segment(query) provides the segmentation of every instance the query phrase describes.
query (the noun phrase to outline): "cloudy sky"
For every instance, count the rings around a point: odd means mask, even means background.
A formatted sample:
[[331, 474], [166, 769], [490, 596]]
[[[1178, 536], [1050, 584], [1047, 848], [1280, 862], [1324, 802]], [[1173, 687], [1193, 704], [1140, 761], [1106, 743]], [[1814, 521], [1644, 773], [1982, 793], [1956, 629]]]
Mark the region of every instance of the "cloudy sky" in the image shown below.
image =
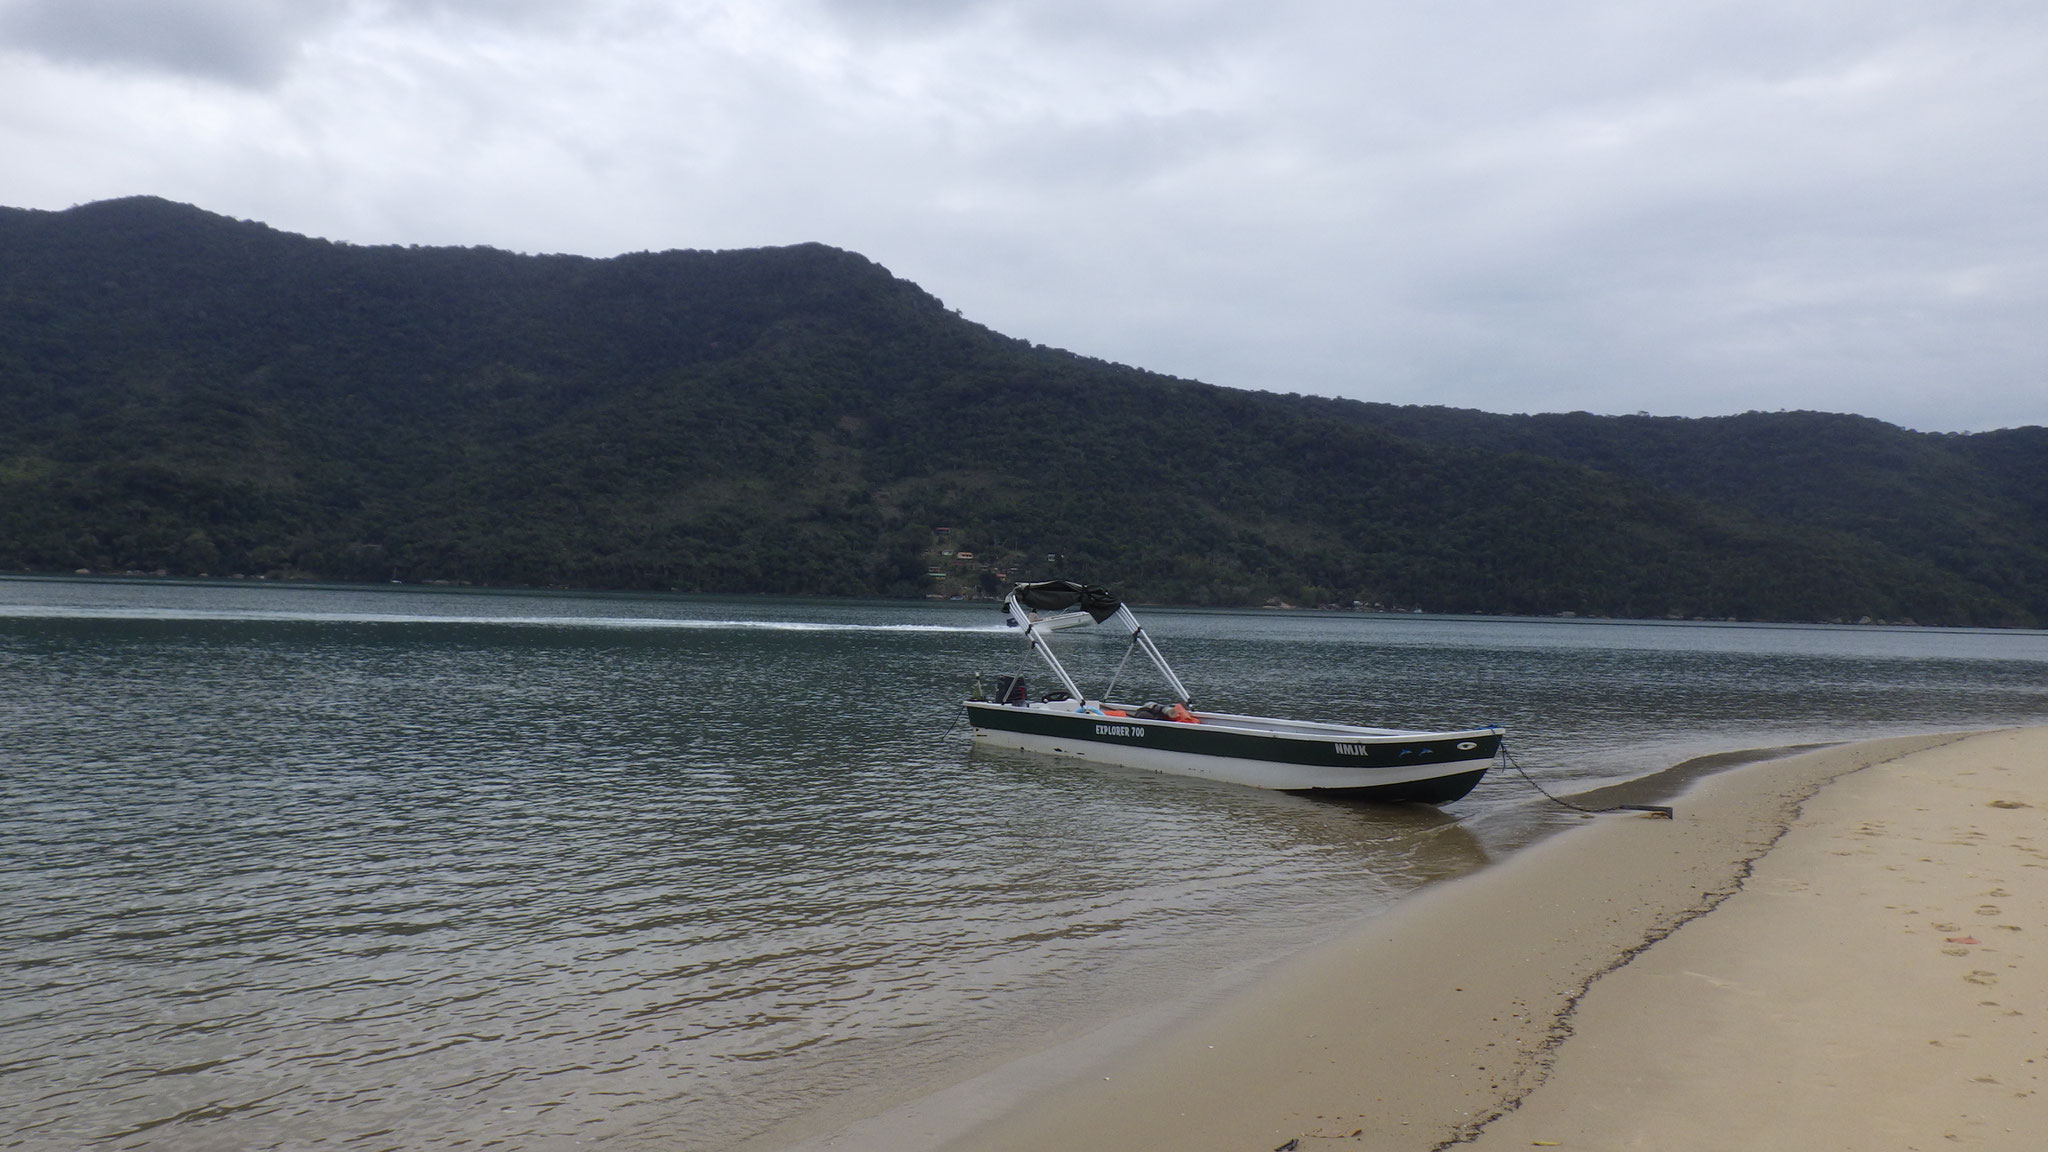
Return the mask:
[[361, 243], [480, 244], [536, 253], [746, 247], [816, 240], [864, 253], [993, 329], [1034, 341], [1222, 385], [1499, 410], [1705, 415], [1784, 407], [1859, 412], [1923, 430], [1972, 430], [2048, 421], [2048, 4], [2021, 2], [1452, 0], [731, 0], [0, 0], [0, 204], [46, 209], [143, 192], [304, 233]]

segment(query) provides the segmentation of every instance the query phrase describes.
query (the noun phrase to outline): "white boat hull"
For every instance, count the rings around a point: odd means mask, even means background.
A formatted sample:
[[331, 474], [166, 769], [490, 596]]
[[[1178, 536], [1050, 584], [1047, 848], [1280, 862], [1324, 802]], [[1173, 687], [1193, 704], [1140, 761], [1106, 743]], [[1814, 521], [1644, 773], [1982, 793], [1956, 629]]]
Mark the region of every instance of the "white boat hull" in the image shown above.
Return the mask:
[[[1059, 580], [1016, 584], [1005, 602], [1006, 619], [1039, 656], [1064, 689], [1033, 701], [1021, 676], [998, 677], [994, 702], [979, 689], [965, 705], [978, 743], [1267, 789], [1392, 802], [1446, 803], [1466, 796], [1489, 769], [1505, 732], [1494, 726], [1458, 731], [1422, 732], [1191, 710], [1189, 692], [1126, 605], [1100, 587]], [[1116, 705], [1087, 698], [1054, 652], [1046, 637], [1062, 630], [1110, 622], [1130, 636], [1130, 654], [1142, 652], [1160, 674], [1176, 703], [1167, 707]]]
[[[1327, 766], [1283, 764], [1241, 758], [1100, 745], [1056, 737], [991, 730], [975, 730], [975, 740], [985, 746], [1017, 749], [1163, 773], [1202, 778], [1263, 789], [1286, 791], [1353, 790], [1436, 780], [1444, 776], [1443, 765], [1419, 765], [1404, 769], [1351, 769]], [[1483, 772], [1489, 764], [1483, 761], [1475, 771]]]
[[1415, 732], [1201, 713], [1202, 725], [1082, 713], [1072, 705], [1000, 705], [970, 701], [968, 709], [976, 743], [1272, 790], [1350, 795], [1371, 799], [1444, 803], [1464, 796], [1490, 767], [1501, 733], [1493, 728], [1454, 732]]

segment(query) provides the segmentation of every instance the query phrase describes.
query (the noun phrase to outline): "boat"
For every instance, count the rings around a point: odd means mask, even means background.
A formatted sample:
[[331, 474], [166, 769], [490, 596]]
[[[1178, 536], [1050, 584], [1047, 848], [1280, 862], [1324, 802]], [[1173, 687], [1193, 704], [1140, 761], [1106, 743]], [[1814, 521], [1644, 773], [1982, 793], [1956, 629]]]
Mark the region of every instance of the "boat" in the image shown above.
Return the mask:
[[[1492, 725], [1453, 731], [1421, 731], [1243, 715], [1195, 709], [1189, 691], [1126, 604], [1101, 587], [1063, 580], [1017, 583], [1002, 603], [1007, 619], [1059, 683], [1035, 700], [1023, 675], [997, 676], [992, 697], [978, 675], [974, 694], [965, 704], [976, 743], [1306, 795], [1390, 802], [1450, 803], [1467, 795], [1491, 767], [1506, 730]], [[1128, 632], [1130, 646], [1103, 696], [1108, 697], [1133, 653], [1142, 653], [1159, 672], [1174, 700], [1133, 705], [1085, 695], [1048, 641], [1058, 631], [1104, 624]]]

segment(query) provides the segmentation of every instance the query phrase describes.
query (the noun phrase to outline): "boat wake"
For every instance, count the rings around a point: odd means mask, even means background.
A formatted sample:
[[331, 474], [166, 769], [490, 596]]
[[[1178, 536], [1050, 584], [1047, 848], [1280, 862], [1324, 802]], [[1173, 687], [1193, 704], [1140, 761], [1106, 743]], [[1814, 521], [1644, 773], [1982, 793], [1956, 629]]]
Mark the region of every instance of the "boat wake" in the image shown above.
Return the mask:
[[978, 626], [923, 624], [881, 624], [759, 620], [581, 616], [532, 616], [271, 611], [228, 609], [105, 608], [76, 606], [0, 605], [0, 618], [88, 620], [156, 620], [170, 622], [270, 622], [274, 623], [475, 625], [537, 628], [651, 630], [728, 630], [861, 633], [951, 633], [974, 634], [1005, 631], [1001, 624]]

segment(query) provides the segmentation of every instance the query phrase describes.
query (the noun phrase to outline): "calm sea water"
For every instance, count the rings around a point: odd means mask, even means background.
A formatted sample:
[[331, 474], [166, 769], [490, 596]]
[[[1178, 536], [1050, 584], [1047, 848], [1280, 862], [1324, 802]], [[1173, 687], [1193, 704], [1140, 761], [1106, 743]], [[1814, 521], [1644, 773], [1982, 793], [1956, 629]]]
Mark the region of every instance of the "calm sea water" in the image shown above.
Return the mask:
[[[1478, 868], [1568, 820], [1516, 776], [1496, 772], [1471, 798], [1439, 811], [1328, 803], [1011, 753], [971, 753], [957, 703], [973, 675], [1016, 671], [1022, 652], [990, 606], [0, 579], [0, 1148], [724, 1148], [779, 1122], [1000, 1058], [1066, 1027], [1185, 995], [1216, 973], [1299, 948], [1431, 881]], [[1935, 729], [2048, 721], [2048, 634], [1158, 611], [1144, 616], [1205, 707], [1387, 724], [1504, 723], [1521, 760], [1555, 791], [1645, 773], [1697, 752]], [[1068, 648], [1085, 685], [1107, 682], [1123, 646], [1076, 636]]]

